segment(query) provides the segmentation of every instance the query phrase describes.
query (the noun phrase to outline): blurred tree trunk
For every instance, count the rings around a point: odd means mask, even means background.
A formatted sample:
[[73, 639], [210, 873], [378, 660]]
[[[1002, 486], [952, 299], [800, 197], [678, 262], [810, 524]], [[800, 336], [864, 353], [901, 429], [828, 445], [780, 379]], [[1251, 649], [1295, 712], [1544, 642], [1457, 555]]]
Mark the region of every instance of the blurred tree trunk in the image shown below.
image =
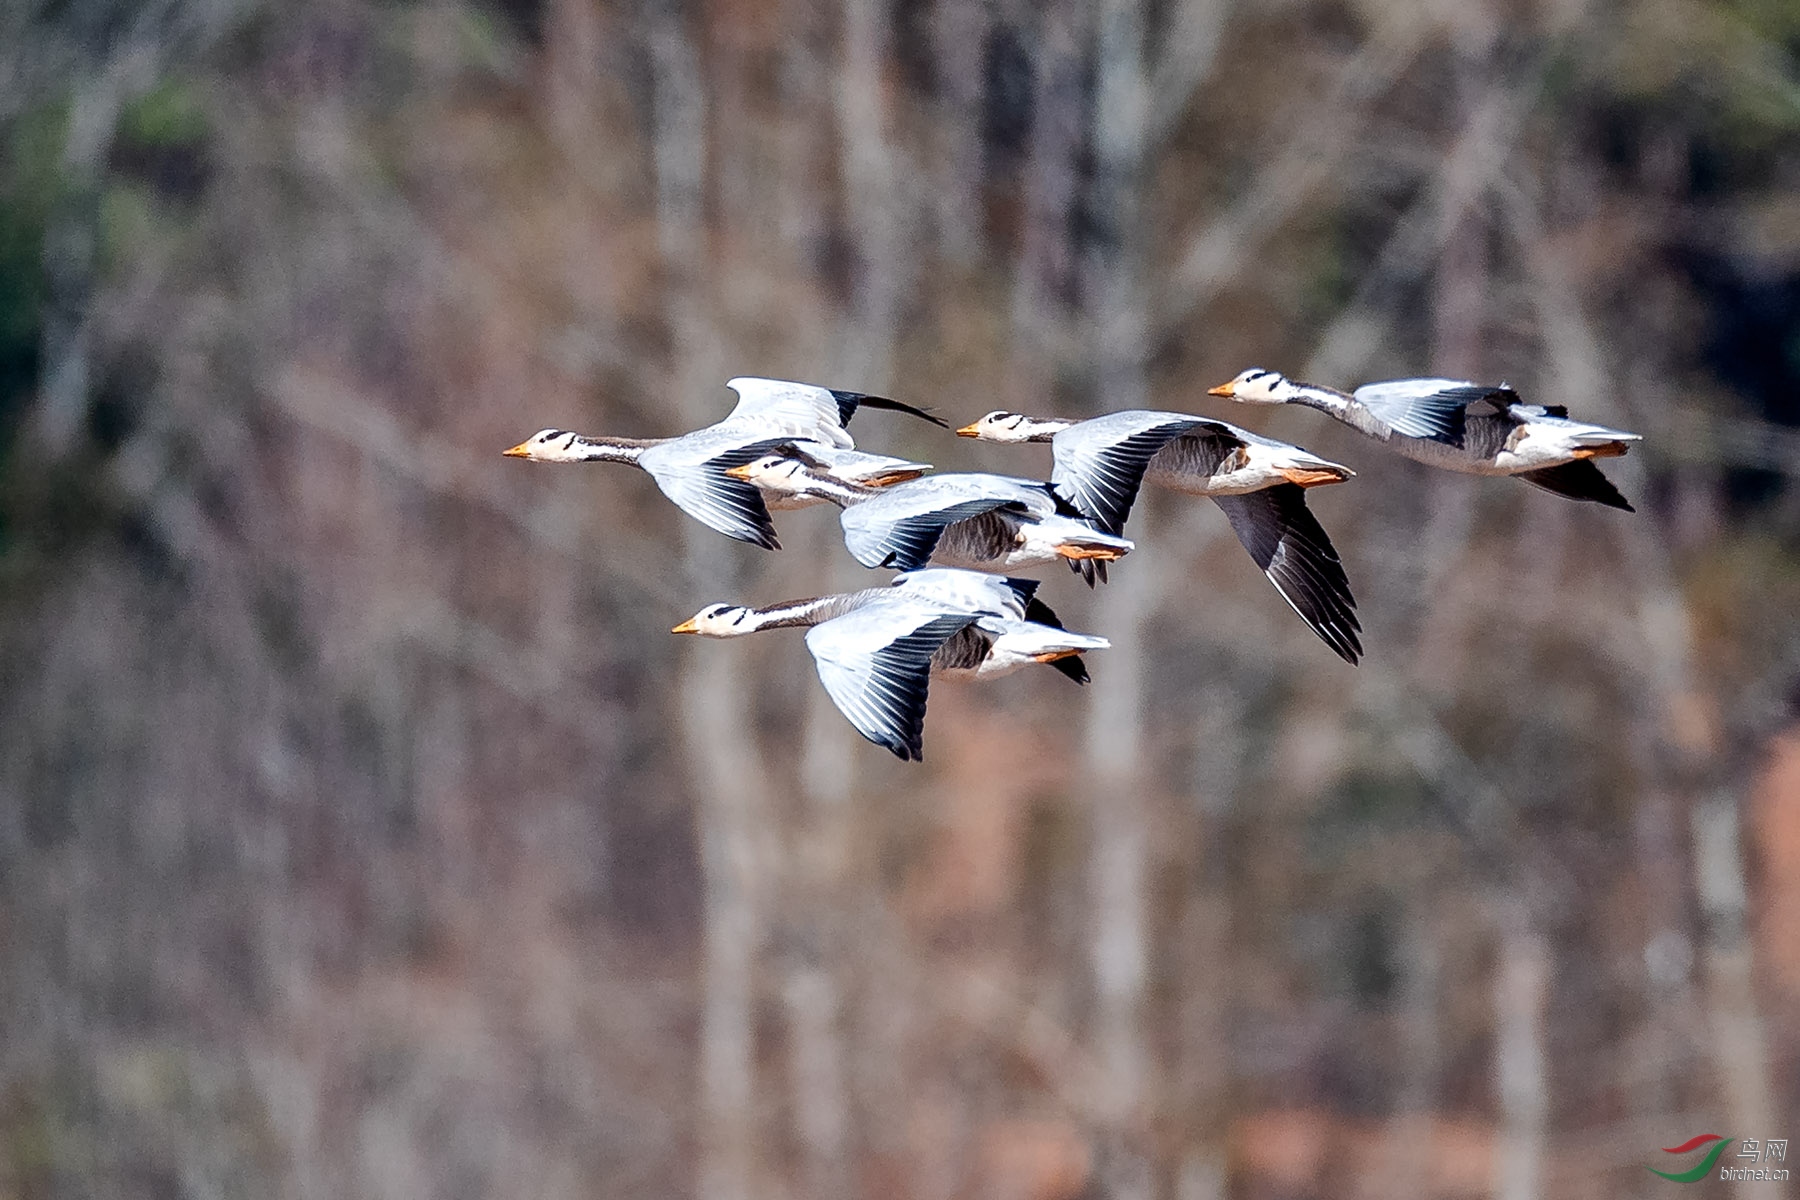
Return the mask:
[[1226, 981], [1232, 977], [1233, 855], [1228, 834], [1239, 819], [1236, 800], [1244, 784], [1245, 700], [1250, 681], [1227, 674], [1209, 684], [1193, 724], [1190, 808], [1195, 841], [1189, 852], [1192, 879], [1177, 935], [1180, 954], [1176, 1079], [1170, 1090], [1182, 1150], [1175, 1166], [1174, 1200], [1223, 1200], [1229, 1194], [1228, 1141], [1233, 1110], [1232, 991]]
[[[1444, 178], [1437, 218], [1442, 233], [1432, 294], [1432, 359], [1425, 374], [1481, 380], [1490, 288], [1486, 207], [1479, 199], [1486, 191], [1488, 163], [1480, 158], [1458, 156], [1447, 152], [1445, 172], [1461, 172]], [[1426, 686], [1441, 691], [1455, 681], [1466, 620], [1449, 583], [1457, 577], [1456, 567], [1466, 555], [1476, 506], [1469, 502], [1470, 480], [1450, 471], [1425, 472], [1429, 517], [1418, 547], [1420, 623], [1411, 673]], [[1492, 61], [1495, 31], [1484, 22], [1482, 4], [1471, 4], [1453, 38], [1456, 68], [1454, 116], [1444, 136], [1475, 127], [1477, 113], [1495, 103], [1505, 84], [1496, 77]], [[1479, 198], [1465, 207], [1463, 197]]]
[[[1143, 1143], [1152, 1089], [1144, 1013], [1149, 943], [1146, 885], [1150, 814], [1149, 779], [1144, 769], [1145, 625], [1155, 608], [1157, 559], [1149, 554], [1124, 560], [1100, 598], [1100, 629], [1113, 646], [1095, 672], [1086, 734], [1085, 769], [1091, 823], [1090, 880], [1092, 923], [1090, 950], [1095, 992], [1094, 1041], [1104, 1091], [1098, 1108], [1106, 1122], [1099, 1166], [1102, 1194], [1124, 1200], [1148, 1198], [1151, 1182]], [[1088, 289], [1099, 409], [1108, 410], [1148, 407], [1147, 344], [1141, 215], [1148, 100], [1144, 59], [1145, 14], [1140, 0], [1100, 0], [1097, 23], [1093, 203], [1098, 229], [1088, 257]]]
[[1067, 333], [1067, 301], [1075, 286], [1075, 240], [1071, 227], [1078, 187], [1086, 103], [1083, 54], [1090, 11], [1088, 0], [1046, 0], [1040, 10], [1040, 36], [1034, 86], [1032, 127], [1023, 181], [1023, 218], [1012, 292], [1013, 353], [1009, 369], [1013, 394], [1011, 404], [1023, 411], [1034, 411], [1061, 360], [1075, 348], [1062, 345]]
[[[791, 923], [796, 929], [785, 990], [790, 1030], [796, 1125], [805, 1162], [805, 1194], [824, 1198], [854, 1194], [850, 1147], [855, 1132], [850, 1075], [853, 1065], [845, 1044], [847, 963], [855, 957], [848, 916], [863, 909], [851, 879], [856, 744], [823, 689], [812, 689], [808, 697], [800, 775], [806, 805], [801, 843], [794, 861]], [[835, 111], [851, 258], [850, 296], [834, 347], [822, 350], [832, 378], [854, 390], [889, 392], [899, 304], [912, 274], [902, 255], [903, 194], [884, 103], [884, 11], [878, 0], [846, 0], [841, 11], [841, 46], [831, 103], [816, 108], [818, 117]], [[842, 553], [836, 522], [817, 522], [820, 557], [827, 563], [823, 590], [846, 590], [867, 585], [855, 563]]]
[[[856, 740], [822, 688], [809, 686], [804, 699], [798, 769], [801, 808], [785, 850], [781, 965], [791, 1110], [799, 1163], [791, 1194], [821, 1198], [855, 1194], [852, 1150], [856, 1127], [849, 1083], [850, 1056], [845, 1037], [845, 884], [850, 850]], [[785, 124], [780, 225], [800, 278], [816, 285], [811, 272], [832, 224], [827, 186], [833, 149], [830, 126], [838, 69], [830, 56], [832, 11], [804, 0], [784, 6], [788, 34], [782, 41]], [[782, 594], [839, 592], [846, 566], [836, 521], [816, 520], [807, 525], [790, 551], [804, 554], [804, 575]], [[796, 348], [799, 359], [817, 364], [818, 380], [838, 387], [829, 333]]]
[[939, 249], [945, 260], [967, 266], [979, 260], [984, 252], [985, 235], [982, 199], [984, 172], [982, 129], [985, 59], [991, 21], [987, 4], [966, 0], [937, 0], [933, 10], [934, 77], [939, 113], [936, 129], [938, 168], [934, 175]]
[[1549, 947], [1536, 927], [1537, 921], [1526, 899], [1516, 896], [1499, 899], [1498, 960], [1494, 967], [1495, 1073], [1500, 1112], [1500, 1141], [1496, 1155], [1496, 1200], [1534, 1200], [1543, 1194], [1550, 1104], [1544, 1030], [1552, 965]]
[[1442, 1040], [1439, 1013], [1442, 980], [1438, 923], [1430, 910], [1409, 914], [1396, 947], [1395, 1026], [1402, 1052], [1393, 1119], [1387, 1123], [1386, 1144], [1378, 1172], [1379, 1190], [1385, 1195], [1408, 1196], [1428, 1193], [1431, 1179], [1430, 1138], [1435, 1116], [1442, 1058]]
[[[1750, 1131], [1745, 1137], [1786, 1136], [1786, 1127], [1777, 1106], [1767, 1038], [1755, 997], [1752, 944], [1749, 934], [1749, 889], [1744, 866], [1740, 798], [1723, 790], [1694, 806], [1691, 818], [1707, 980], [1707, 1002], [1714, 1061], [1727, 1124]], [[1754, 1179], [1734, 1185], [1746, 1194], [1769, 1200], [1790, 1193], [1788, 1183]]]
[[[680, 721], [690, 763], [694, 763], [704, 881], [702, 1006], [699, 1055], [699, 1194], [703, 1200], [745, 1200], [759, 1192], [754, 1064], [754, 964], [764, 938], [763, 882], [772, 863], [760, 844], [768, 829], [767, 771], [749, 725], [743, 645], [697, 641], [687, 649], [679, 680]], [[669, 382], [684, 430], [716, 421], [721, 376], [705, 297], [709, 239], [704, 215], [707, 121], [705, 85], [699, 59], [678, 0], [655, 0], [650, 11], [656, 199], [672, 359]], [[683, 520], [684, 556], [692, 595], [731, 596], [737, 584], [731, 543], [694, 521]]]

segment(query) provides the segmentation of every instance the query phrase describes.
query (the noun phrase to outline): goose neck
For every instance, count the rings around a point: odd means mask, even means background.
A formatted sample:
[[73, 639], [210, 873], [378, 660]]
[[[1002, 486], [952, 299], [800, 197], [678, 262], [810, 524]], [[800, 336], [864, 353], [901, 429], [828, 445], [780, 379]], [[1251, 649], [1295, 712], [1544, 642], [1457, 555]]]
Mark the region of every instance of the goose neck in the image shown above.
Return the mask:
[[584, 435], [577, 438], [572, 449], [581, 461], [636, 463], [644, 450], [661, 443], [664, 439], [637, 439], [621, 437]]
[[1048, 443], [1053, 441], [1055, 435], [1072, 427], [1078, 423], [1072, 420], [1049, 418], [1029, 418], [1028, 431], [1025, 440], [1032, 443]]
[[810, 475], [803, 494], [825, 500], [841, 508], [845, 508], [868, 498], [881, 489], [825, 475]]
[[746, 622], [747, 632], [773, 628], [814, 626], [839, 614], [838, 595], [793, 600], [754, 610]]
[[1354, 405], [1353, 398], [1348, 394], [1326, 386], [1300, 382], [1289, 382], [1289, 394], [1283, 398], [1288, 402], [1302, 405], [1337, 416], [1345, 416]]

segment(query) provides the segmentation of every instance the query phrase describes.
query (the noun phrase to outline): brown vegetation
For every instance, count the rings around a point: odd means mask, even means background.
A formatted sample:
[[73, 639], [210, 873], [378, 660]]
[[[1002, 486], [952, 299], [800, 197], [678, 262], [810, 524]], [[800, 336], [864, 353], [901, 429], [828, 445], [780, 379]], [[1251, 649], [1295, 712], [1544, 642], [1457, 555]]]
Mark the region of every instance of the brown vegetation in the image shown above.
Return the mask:
[[[0, 1196], [909, 1196], [920, 1198], [1640, 1195], [1644, 1162], [1703, 1127], [1758, 1138], [1800, 1135], [1800, 712], [1800, 375], [1800, 15], [1752, 0], [1416, 4], [1255, 0], [697, 4], [579, 0], [286, 5], [240, 0], [25, 2], [0, 19]], [[780, 555], [732, 544], [688, 522], [633, 470], [521, 465], [498, 452], [544, 425], [650, 437], [710, 421], [736, 373], [799, 377], [930, 405], [958, 424], [995, 407], [1078, 414], [1141, 405], [1216, 413], [1355, 467], [1358, 478], [1314, 494], [1358, 592], [1368, 660], [1342, 665], [1280, 604], [1210, 504], [1149, 494], [1130, 528], [1140, 547], [1091, 598], [1064, 572], [1044, 584], [1069, 623], [1113, 638], [1085, 694], [1049, 676], [935, 690], [920, 768], [861, 743], [827, 704], [795, 636], [681, 646], [663, 631], [710, 599], [764, 603], [874, 578], [845, 560], [830, 512], [784, 514]], [[1337, 385], [1406, 374], [1469, 373], [1647, 437], [1607, 467], [1636, 516], [1413, 466], [1310, 413], [1229, 409], [1204, 392], [1252, 363]], [[874, 411], [856, 419], [861, 444], [950, 467], [1045, 472], [1042, 449], [980, 446]]]

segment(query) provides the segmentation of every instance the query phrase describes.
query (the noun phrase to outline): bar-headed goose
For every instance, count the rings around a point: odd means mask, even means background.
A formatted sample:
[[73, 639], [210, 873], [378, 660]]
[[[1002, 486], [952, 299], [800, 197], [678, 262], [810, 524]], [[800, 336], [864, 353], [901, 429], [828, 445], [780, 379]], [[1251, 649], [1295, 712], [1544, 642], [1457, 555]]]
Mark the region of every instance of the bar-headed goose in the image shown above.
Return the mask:
[[1003, 443], [1050, 442], [1053, 455], [1052, 485], [1059, 495], [1106, 532], [1120, 534], [1143, 480], [1187, 494], [1210, 497], [1226, 514], [1238, 538], [1283, 597], [1332, 650], [1354, 665], [1361, 655], [1360, 626], [1345, 572], [1331, 541], [1305, 504], [1304, 489], [1350, 478], [1354, 472], [1294, 446], [1263, 437], [1221, 421], [1172, 412], [1125, 410], [1082, 421], [1035, 417], [999, 410], [957, 430], [958, 435]]
[[1318, 385], [1294, 382], [1274, 371], [1254, 367], [1208, 393], [1252, 404], [1294, 403], [1318, 409], [1418, 462], [1469, 474], [1516, 477], [1563, 496], [1634, 512], [1631, 506], [1591, 460], [1624, 455], [1641, 435], [1570, 420], [1565, 407], [1522, 404], [1514, 389], [1449, 379], [1407, 379], [1366, 384], [1351, 394]]
[[[785, 381], [740, 377], [726, 383], [740, 398], [726, 419], [683, 436], [657, 439], [588, 436], [549, 428], [504, 451], [505, 455], [543, 462], [623, 462], [648, 471], [665, 495], [690, 515], [726, 535], [770, 549], [779, 546], [763, 495], [754, 487], [725, 475], [726, 471], [766, 453], [772, 446], [798, 439], [821, 446], [823, 461], [834, 461], [872, 487], [919, 476], [928, 466], [882, 456], [858, 456], [845, 426], [860, 406], [903, 412], [942, 426], [946, 423], [926, 411], [885, 398]], [[782, 502], [787, 506], [799, 506], [790, 494]]]
[[806, 641], [828, 695], [862, 735], [908, 761], [922, 758], [922, 729], [931, 671], [980, 679], [1000, 676], [1032, 663], [1047, 663], [1082, 683], [1087, 674], [1065, 666], [1087, 650], [1107, 648], [1108, 641], [1023, 619], [1034, 600], [1035, 581], [995, 579], [993, 585], [953, 577], [961, 572], [934, 570], [900, 576], [888, 587], [792, 601], [762, 609], [714, 603], [673, 628], [673, 632], [732, 638], [768, 628], [809, 626]]
[[1104, 563], [1125, 556], [1134, 546], [1128, 539], [1098, 529], [1041, 482], [977, 473], [932, 475], [879, 490], [837, 478], [796, 446], [789, 445], [726, 472], [730, 477], [770, 491], [788, 490], [825, 499], [838, 505], [847, 548], [864, 566], [913, 571], [930, 563], [996, 572], [1033, 567], [1064, 559], [1076, 565]]

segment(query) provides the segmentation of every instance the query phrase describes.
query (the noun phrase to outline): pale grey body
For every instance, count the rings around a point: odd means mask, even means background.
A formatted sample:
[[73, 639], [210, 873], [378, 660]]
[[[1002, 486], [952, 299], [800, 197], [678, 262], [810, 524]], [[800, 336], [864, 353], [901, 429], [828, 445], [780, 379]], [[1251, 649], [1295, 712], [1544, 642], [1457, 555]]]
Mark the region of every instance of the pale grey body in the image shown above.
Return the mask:
[[1569, 419], [1564, 408], [1523, 404], [1512, 388], [1441, 378], [1393, 380], [1364, 385], [1352, 393], [1288, 380], [1277, 372], [1254, 368], [1210, 392], [1251, 404], [1293, 403], [1320, 410], [1415, 461], [1444, 469], [1484, 476], [1516, 476], [1561, 495], [1627, 510], [1631, 507], [1590, 460], [1624, 455], [1641, 435]]
[[720, 604], [710, 605], [674, 630], [715, 637], [740, 636], [767, 628], [808, 627], [806, 641], [828, 694], [861, 734], [906, 760], [919, 758], [930, 672], [981, 679], [997, 677], [1034, 663], [1044, 663], [1082, 683], [1087, 677], [1076, 656], [1088, 650], [1107, 648], [1107, 641], [1027, 618], [1038, 613], [1054, 623], [1055, 614], [1034, 600], [1035, 582], [940, 568], [901, 575], [885, 587], [793, 601], [760, 609]]
[[933, 475], [881, 489], [860, 486], [836, 477], [791, 451], [780, 450], [729, 472], [732, 477], [769, 490], [787, 490], [823, 498], [839, 505], [846, 546], [864, 566], [914, 570], [928, 564], [998, 572], [1034, 567], [1059, 560], [1107, 560], [1121, 557], [1132, 549], [1131, 541], [1096, 528], [1091, 522], [1059, 513], [1056, 498], [1044, 483], [981, 473]]

